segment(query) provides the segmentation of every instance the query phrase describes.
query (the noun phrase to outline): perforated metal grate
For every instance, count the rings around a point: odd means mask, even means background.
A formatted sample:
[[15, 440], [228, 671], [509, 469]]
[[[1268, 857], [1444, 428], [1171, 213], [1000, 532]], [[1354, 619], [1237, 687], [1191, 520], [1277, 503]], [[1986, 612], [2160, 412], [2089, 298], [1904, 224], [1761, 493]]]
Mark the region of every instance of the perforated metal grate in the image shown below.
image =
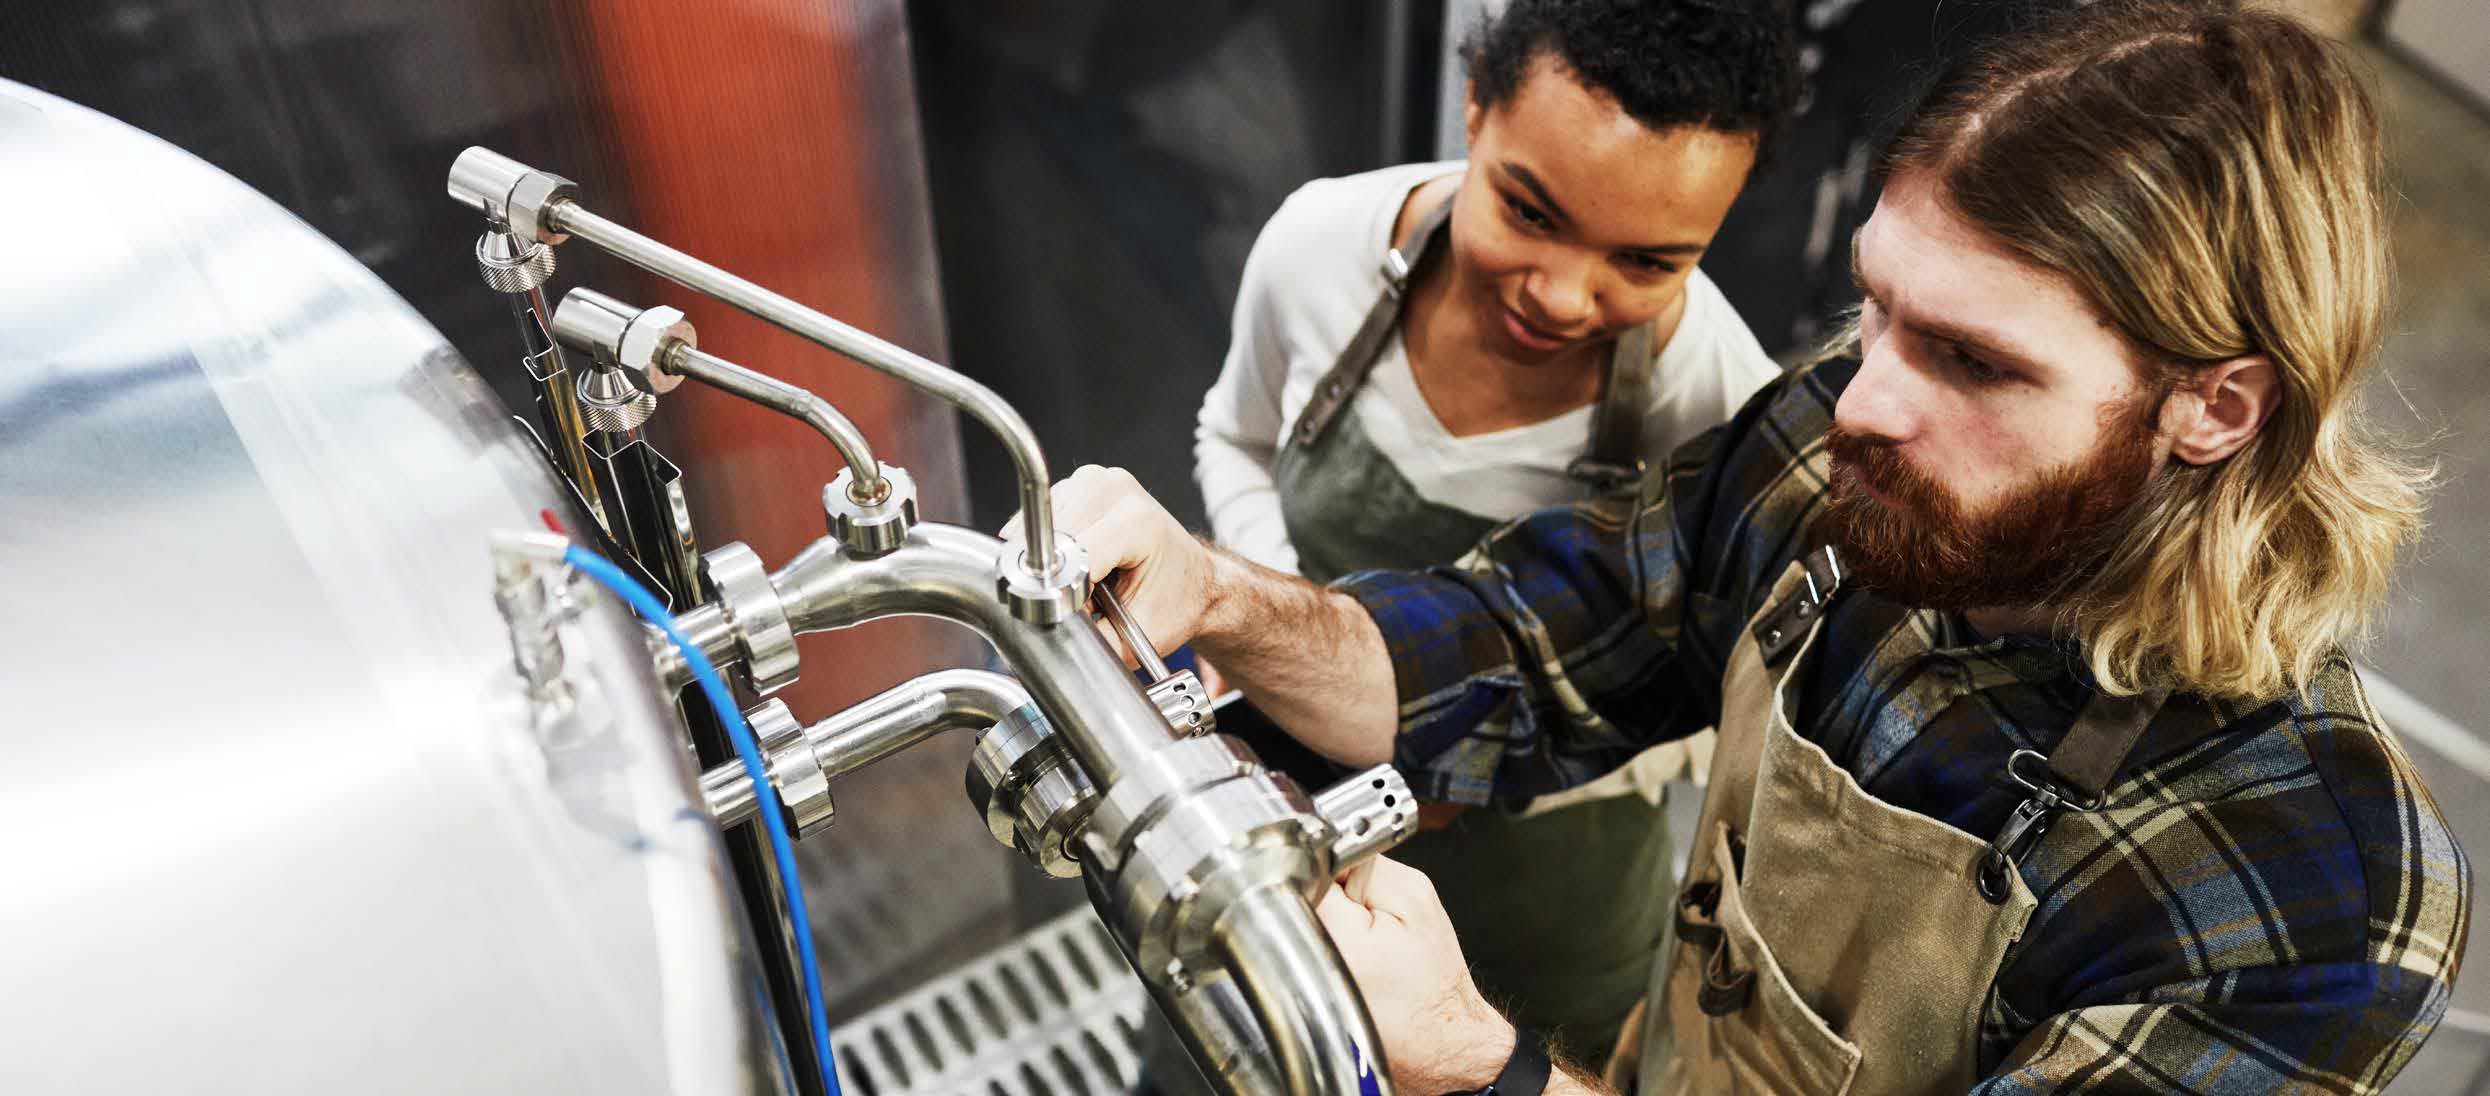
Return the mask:
[[843, 1089], [858, 1096], [1122, 1096], [1138, 1072], [1137, 1032], [1147, 1002], [1144, 990], [1092, 913], [1084, 907], [1052, 920], [1029, 933], [862, 1016], [834, 1032]]

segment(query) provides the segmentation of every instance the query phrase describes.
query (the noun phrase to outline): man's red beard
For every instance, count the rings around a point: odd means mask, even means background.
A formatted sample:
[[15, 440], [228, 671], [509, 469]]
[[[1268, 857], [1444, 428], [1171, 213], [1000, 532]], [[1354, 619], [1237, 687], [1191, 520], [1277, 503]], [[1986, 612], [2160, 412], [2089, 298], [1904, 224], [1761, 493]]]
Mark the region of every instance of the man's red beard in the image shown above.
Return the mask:
[[[1832, 458], [1830, 502], [1819, 530], [1834, 547], [1846, 576], [1900, 604], [1944, 610], [2035, 606], [2072, 590], [2096, 570], [2117, 535], [2126, 528], [2125, 511], [2148, 488], [2154, 466], [2154, 426], [2162, 400], [2152, 399], [2142, 407], [2122, 410], [2105, 422], [2102, 442], [2085, 458], [2015, 487], [2004, 499], [1974, 515], [1950, 491], [1910, 463], [1891, 443], [1857, 436], [1833, 427], [1826, 438]], [[1897, 506], [1887, 507], [1859, 488], [1862, 479]]]

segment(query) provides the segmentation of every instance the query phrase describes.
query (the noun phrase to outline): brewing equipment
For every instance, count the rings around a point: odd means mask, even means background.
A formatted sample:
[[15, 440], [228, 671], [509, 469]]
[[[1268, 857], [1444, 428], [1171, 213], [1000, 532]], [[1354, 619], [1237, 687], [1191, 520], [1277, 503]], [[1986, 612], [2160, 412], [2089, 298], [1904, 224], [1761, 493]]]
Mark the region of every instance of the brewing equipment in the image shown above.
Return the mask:
[[[1166, 666], [1051, 523], [1045, 457], [1016, 411], [967, 378], [598, 215], [571, 181], [477, 148], [457, 157], [448, 192], [482, 214], [478, 239], [450, 241], [508, 303], [531, 404], [511, 417], [437, 334], [349, 256], [249, 189], [167, 144], [39, 92], [0, 82], [0, 209], [11, 210], [12, 261], [0, 265], [0, 552], [14, 567], [5, 804], [8, 958], [0, 1022], [21, 1049], [0, 1057], [0, 1090], [767, 1092], [826, 1090], [784, 870], [755, 820], [799, 838], [837, 825], [836, 780], [954, 729], [976, 736], [962, 804], [1042, 873], [1080, 878], [1111, 938], [1219, 1088], [1239, 1093], [1380, 1093], [1385, 1073], [1371, 1022], [1309, 905], [1335, 875], [1408, 833], [1415, 805], [1384, 765], [1311, 796], [1215, 731], [1201, 683]], [[595, 247], [946, 400], [1003, 442], [1019, 471], [1020, 542], [919, 519], [916, 483], [829, 401], [703, 346], [679, 310], [554, 284], [564, 243]], [[683, 473], [645, 430], [685, 380], [731, 393], [806, 422], [840, 461], [818, 498], [825, 536], [790, 559], [767, 562], [744, 544], [699, 545]], [[771, 696], [803, 673], [795, 637], [898, 615], [934, 616], [976, 630], [1005, 667], [941, 669], [838, 712], [800, 712]], [[684, 637], [673, 644], [579, 574], [601, 557]], [[1094, 611], [1138, 654], [1139, 675], [1101, 637]], [[720, 667], [732, 692], [692, 689], [700, 662]]]
[[590, 525], [582, 503], [436, 331], [355, 260], [259, 194], [171, 145], [60, 99], [0, 81], [0, 560], [6, 560], [6, 701], [0, 716], [0, 1092], [732, 1093], [792, 1090], [719, 842], [688, 772], [679, 719], [647, 658], [643, 628], [614, 602], [502, 582], [488, 544], [496, 530]]
[[[1018, 413], [978, 383], [595, 213], [572, 180], [472, 147], [451, 166], [449, 195], [484, 215], [485, 244], [513, 236], [531, 251], [578, 240], [953, 404], [1002, 443], [1019, 473], [1020, 540], [918, 520], [914, 485], [902, 470], [878, 463], [862, 435], [822, 399], [699, 347], [696, 333], [673, 307], [635, 307], [588, 288], [571, 289], [554, 309], [549, 328], [564, 353], [595, 368], [578, 386], [591, 439], [599, 437], [600, 398], [646, 419], [663, 393], [690, 379], [804, 418], [838, 449], [845, 466], [821, 491], [825, 536], [772, 571], [740, 543], [701, 554], [702, 599], [676, 605], [685, 641], [758, 698], [797, 679], [796, 636], [905, 614], [939, 617], [977, 630], [1019, 679], [942, 670], [807, 726], [781, 702], [759, 702], [749, 715], [770, 779], [754, 788], [721, 763], [701, 779], [713, 815], [724, 825], [776, 810], [799, 836], [832, 823], [829, 781], [949, 727], [983, 728], [967, 780], [992, 832], [1051, 875], [1080, 876], [1117, 943], [1213, 1081], [1234, 1092], [1379, 1093], [1385, 1076], [1371, 1022], [1310, 906], [1336, 873], [1394, 843], [1415, 822], [1406, 787], [1386, 764], [1313, 797], [1259, 764], [1239, 742], [1212, 734], [1205, 694], [1189, 671], [1170, 671], [1104, 587], [1093, 589], [1080, 546], [1052, 528], [1046, 460]], [[608, 515], [681, 510], [681, 491], [617, 479], [599, 484]], [[608, 525], [613, 544], [662, 579], [682, 539], [641, 542]], [[652, 663], [669, 688], [691, 684], [691, 653], [652, 644]], [[1091, 625], [1094, 601], [1151, 678], [1138, 679]], [[747, 879], [747, 902], [768, 902], [767, 888]]]

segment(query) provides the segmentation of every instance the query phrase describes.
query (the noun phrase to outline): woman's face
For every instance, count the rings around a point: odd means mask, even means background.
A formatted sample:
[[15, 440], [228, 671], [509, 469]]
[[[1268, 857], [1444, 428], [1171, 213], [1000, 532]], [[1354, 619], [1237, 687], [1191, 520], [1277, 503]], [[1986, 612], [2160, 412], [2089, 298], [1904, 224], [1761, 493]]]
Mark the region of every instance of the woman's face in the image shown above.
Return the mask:
[[1520, 362], [1546, 362], [1649, 321], [1673, 306], [1755, 162], [1753, 137], [1688, 126], [1657, 132], [1629, 116], [1614, 100], [1585, 86], [1553, 55], [1541, 54], [1508, 101], [1490, 109], [1468, 106], [1469, 168], [1454, 203], [1452, 256], [1456, 297], [1473, 310], [1486, 340], [1499, 355]]

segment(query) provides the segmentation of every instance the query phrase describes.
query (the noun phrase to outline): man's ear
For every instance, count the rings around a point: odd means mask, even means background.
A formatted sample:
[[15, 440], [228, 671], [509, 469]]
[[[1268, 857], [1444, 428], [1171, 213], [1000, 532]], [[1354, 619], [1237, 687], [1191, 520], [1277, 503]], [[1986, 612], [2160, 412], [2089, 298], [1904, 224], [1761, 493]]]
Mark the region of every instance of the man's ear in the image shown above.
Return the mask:
[[2279, 375], [2269, 358], [2262, 355], [2246, 355], [2201, 368], [2175, 393], [2174, 410], [2178, 421], [2172, 424], [2172, 456], [2191, 465], [2207, 465], [2229, 458], [2253, 440], [2283, 398]]
[[1484, 112], [1477, 99], [1475, 81], [1465, 81], [1464, 112], [1465, 144], [1475, 146], [1484, 117]]

